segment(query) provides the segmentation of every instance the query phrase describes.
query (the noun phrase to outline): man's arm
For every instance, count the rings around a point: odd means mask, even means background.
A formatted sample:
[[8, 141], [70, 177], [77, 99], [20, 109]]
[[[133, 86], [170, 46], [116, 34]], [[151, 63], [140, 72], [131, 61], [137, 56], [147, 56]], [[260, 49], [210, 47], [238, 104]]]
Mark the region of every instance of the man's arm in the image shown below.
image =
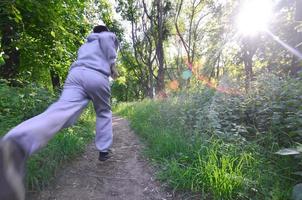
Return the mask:
[[111, 72], [111, 76], [114, 80], [115, 79], [118, 77], [118, 74], [115, 63], [116, 63], [117, 54], [118, 46], [118, 41], [115, 35], [116, 34], [110, 33], [111, 34], [107, 37], [101, 38], [99, 42], [100, 42], [100, 46], [108, 61], [110, 65]]
[[99, 39], [100, 47], [102, 51], [107, 59], [110, 65], [115, 64], [115, 63], [117, 56], [118, 42], [116, 37], [114, 33], [109, 32], [108, 35], [106, 35], [102, 37]]
[[113, 80], [114, 78], [114, 80], [118, 78], [119, 74], [118, 75], [118, 71], [115, 64], [114, 64], [112, 65], [111, 66], [111, 76]]

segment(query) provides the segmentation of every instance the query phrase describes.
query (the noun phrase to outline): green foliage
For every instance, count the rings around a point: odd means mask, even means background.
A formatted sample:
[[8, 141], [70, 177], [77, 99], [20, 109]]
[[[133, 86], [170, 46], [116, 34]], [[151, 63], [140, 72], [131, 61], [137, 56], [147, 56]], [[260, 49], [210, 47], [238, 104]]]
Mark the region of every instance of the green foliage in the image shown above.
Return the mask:
[[[60, 87], [66, 75], [71, 64], [76, 58], [77, 50], [84, 41], [92, 27], [97, 24], [101, 18], [111, 31], [115, 32], [121, 41], [123, 36], [123, 29], [120, 23], [114, 18], [113, 9], [111, 3], [106, 0], [99, 1], [69, 0], [64, 1], [52, 0], [39, 1], [31, 0], [5, 1], [0, 2], [1, 13], [0, 20], [1, 27], [0, 32], [1, 44], [0, 57], [2, 57], [2, 50], [4, 50], [4, 58], [8, 58], [11, 51], [17, 49], [18, 55], [14, 61], [17, 66], [15, 66], [17, 73], [11, 78], [25, 81], [29, 81], [49, 88], [54, 87]], [[9, 65], [1, 71], [9, 70]], [[53, 81], [54, 79], [59, 80], [59, 83]], [[0, 65], [3, 63], [0, 58]], [[6, 29], [11, 30], [9, 33]]]
[[299, 135], [302, 127], [301, 114], [302, 109], [301, 105], [302, 85], [300, 80], [288, 78], [283, 78], [270, 74], [266, 73], [258, 77], [257, 81], [254, 80], [252, 90], [247, 94], [236, 96], [228, 96], [224, 94], [220, 94], [214, 101], [213, 109], [216, 113], [216, 118], [222, 126], [219, 131], [233, 133], [233, 135], [238, 134], [248, 140], [261, 140], [262, 137], [271, 132], [274, 136], [270, 142], [283, 146], [287, 146], [295, 142], [301, 141], [301, 135]]
[[8, 129], [25, 120], [29, 118], [38, 114], [45, 109], [46, 109], [49, 104], [54, 101], [55, 97], [52, 93], [42, 88], [37, 87], [34, 85], [22, 88], [9, 87], [4, 83], [0, 83], [0, 128], [1, 126], [0, 135], [1, 135], [8, 131]]
[[2, 41], [2, 47], [7, 55], [11, 49], [18, 49], [19, 58], [16, 57], [18, 77], [12, 77], [30, 81], [34, 81], [48, 87], [52, 77], [57, 76], [62, 79], [65, 77], [71, 63], [75, 58], [77, 50], [88, 32], [89, 24], [86, 22], [83, 14], [86, 4], [84, 0], [76, 1], [72, 0], [64, 1], [41, 1], [29, 0], [23, 1], [18, 0], [16, 1], [1, 1], [0, 6], [3, 11], [0, 20], [2, 26], [12, 30], [10, 34], [4, 31], [6, 29], [0, 29], [0, 35], [7, 38], [11, 38], [10, 43]]
[[132, 101], [144, 98], [144, 94], [140, 91], [144, 91], [144, 87], [141, 83], [143, 78], [137, 77], [137, 72], [142, 66], [138, 65], [135, 60], [135, 57], [133, 56], [131, 51], [124, 45], [122, 50], [120, 51], [119, 58], [118, 68], [120, 77], [115, 81], [113, 82], [112, 87], [112, 92], [113, 98], [117, 100], [117, 102], [121, 102]]

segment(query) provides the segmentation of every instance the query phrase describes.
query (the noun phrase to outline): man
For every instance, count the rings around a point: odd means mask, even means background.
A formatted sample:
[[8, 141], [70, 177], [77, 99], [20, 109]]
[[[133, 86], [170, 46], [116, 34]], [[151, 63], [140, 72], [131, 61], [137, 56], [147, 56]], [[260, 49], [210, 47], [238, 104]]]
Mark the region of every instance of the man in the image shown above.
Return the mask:
[[114, 33], [110, 32], [106, 26], [101, 25], [94, 27], [93, 32], [88, 36], [87, 41], [78, 49], [78, 58], [72, 65], [64, 85], [62, 93], [58, 101], [53, 104], [44, 112], [18, 125], [7, 133], [0, 142], [0, 200], [22, 200], [26, 197], [23, 183], [24, 169], [25, 163], [27, 158], [47, 144], [50, 139], [60, 130], [73, 124], [77, 119], [91, 99], [93, 103], [96, 114], [96, 132], [95, 143], [99, 153], [99, 161], [106, 161], [109, 157], [109, 152], [112, 142], [112, 116], [110, 102], [110, 93], [109, 76], [115, 79], [118, 75], [115, 66], [117, 54], [118, 42]]

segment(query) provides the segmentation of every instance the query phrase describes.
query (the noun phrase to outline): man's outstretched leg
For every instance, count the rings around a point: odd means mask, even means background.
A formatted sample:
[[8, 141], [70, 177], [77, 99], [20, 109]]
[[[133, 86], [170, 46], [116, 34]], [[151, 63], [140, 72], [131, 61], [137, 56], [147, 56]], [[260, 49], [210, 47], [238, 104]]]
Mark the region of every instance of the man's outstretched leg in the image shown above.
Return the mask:
[[25, 151], [27, 155], [31, 155], [39, 150], [44, 147], [53, 136], [63, 128], [65, 128], [72, 124], [74, 116], [78, 116], [80, 112], [85, 108], [89, 101], [85, 99], [79, 102], [71, 102], [63, 100], [60, 97], [60, 100], [51, 105], [46, 111], [41, 114], [34, 117], [20, 124], [7, 133], [3, 138], [3, 140], [11, 139], [17, 142]]
[[84, 107], [86, 107], [88, 101], [84, 100], [81, 102], [71, 102], [59, 101], [54, 104], [47, 110], [43, 113], [22, 123], [13, 129], [0, 140], [0, 200], [24, 200], [24, 185], [23, 181], [25, 168], [26, 158], [28, 157], [46, 145], [51, 138], [61, 129], [70, 126], [75, 120], [75, 116], [78, 116]]
[[82, 111], [87, 105], [89, 101], [85, 91], [76, 82], [77, 80], [72, 71], [68, 77], [61, 96], [59, 100], [53, 104], [43, 113], [23, 122], [8, 132], [0, 141], [0, 200], [24, 200], [24, 186], [23, 181], [26, 158], [28, 157], [46, 145], [51, 138], [60, 130], [73, 124]]

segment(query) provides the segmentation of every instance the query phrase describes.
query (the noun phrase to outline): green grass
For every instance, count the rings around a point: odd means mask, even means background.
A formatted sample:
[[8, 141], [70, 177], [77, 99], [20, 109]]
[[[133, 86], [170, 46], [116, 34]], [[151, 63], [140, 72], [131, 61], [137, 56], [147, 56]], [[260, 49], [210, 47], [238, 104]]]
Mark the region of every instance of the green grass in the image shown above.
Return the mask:
[[291, 158], [279, 157], [268, 151], [254, 142], [246, 143], [227, 142], [222, 140], [214, 134], [211, 136], [183, 128], [180, 121], [170, 121], [172, 117], [167, 111], [176, 113], [181, 107], [174, 107], [176, 109], [166, 108], [169, 103], [146, 100], [141, 102], [126, 104], [120, 104], [114, 109], [116, 114], [122, 115], [130, 120], [131, 126], [135, 131], [146, 143], [146, 152], [148, 156], [158, 164], [160, 169], [158, 175], [159, 179], [166, 182], [175, 189], [180, 190], [187, 190], [201, 193], [202, 199], [215, 199], [219, 200], [226, 199], [260, 199], [258, 200], [266, 199], [285, 200], [290, 198], [291, 189], [295, 182], [292, 178], [293, 167], [288, 167], [295, 164]]

